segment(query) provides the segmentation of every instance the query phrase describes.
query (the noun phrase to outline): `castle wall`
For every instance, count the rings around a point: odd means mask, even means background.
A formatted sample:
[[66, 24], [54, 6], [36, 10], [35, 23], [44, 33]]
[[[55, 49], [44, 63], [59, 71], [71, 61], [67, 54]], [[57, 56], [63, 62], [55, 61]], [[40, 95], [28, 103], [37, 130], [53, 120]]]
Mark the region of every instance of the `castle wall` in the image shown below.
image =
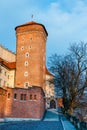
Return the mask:
[[4, 113], [6, 100], [6, 90], [5, 90], [1, 88], [0, 89], [0, 118], [3, 118], [4, 117]]
[[[0, 117], [2, 117], [9, 120], [9, 119], [20, 118], [20, 119], [22, 118], [37, 119], [42, 119], [43, 116], [45, 111], [45, 101], [43, 97], [44, 97], [44, 93], [42, 89], [39, 87], [33, 87], [28, 89], [14, 88], [7, 88], [7, 95], [5, 95], [5, 98], [1, 98], [4, 96], [0, 96]], [[6, 101], [5, 99], [6, 97]], [[2, 102], [3, 100], [3, 104]], [[3, 111], [2, 109], [3, 107]]]
[[[46, 71], [46, 43], [47, 35], [48, 35], [45, 28], [42, 24], [34, 23], [36, 22], [30, 22], [27, 24], [18, 26], [17, 28], [16, 26], [16, 55], [1, 46], [0, 47], [0, 59], [1, 57], [0, 64], [0, 77], [1, 75], [0, 82], [0, 87], [4, 86], [4, 89], [2, 89], [3, 93], [5, 92], [5, 94], [0, 95], [0, 118], [4, 118], [5, 120], [24, 119], [42, 119], [43, 116], [45, 111], [45, 101], [44, 97], [45, 97], [44, 93], [46, 89], [46, 79], [49, 79], [49, 73], [46, 77], [47, 72]], [[6, 88], [7, 85], [10, 88]], [[39, 86], [37, 87], [31, 87], [33, 86]], [[15, 86], [14, 83], [14, 79], [15, 81]], [[15, 76], [15, 72], [16, 70], [16, 74]], [[15, 65], [16, 62], [16, 67]], [[1, 93], [1, 89], [0, 91]]]

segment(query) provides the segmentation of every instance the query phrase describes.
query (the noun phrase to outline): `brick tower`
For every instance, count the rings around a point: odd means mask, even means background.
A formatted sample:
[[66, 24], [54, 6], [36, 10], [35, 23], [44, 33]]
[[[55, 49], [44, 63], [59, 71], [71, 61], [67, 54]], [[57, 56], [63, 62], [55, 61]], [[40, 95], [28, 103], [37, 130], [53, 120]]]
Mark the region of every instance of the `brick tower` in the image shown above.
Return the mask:
[[46, 56], [46, 41], [48, 34], [44, 26], [44, 25], [34, 22], [31, 22], [18, 26], [15, 28], [16, 32], [16, 55], [17, 53], [16, 62], [16, 71], [15, 86], [18, 87], [23, 88], [27, 88], [33, 86], [39, 86], [43, 88], [43, 90], [45, 86], [45, 82], [46, 74], [45, 76]]

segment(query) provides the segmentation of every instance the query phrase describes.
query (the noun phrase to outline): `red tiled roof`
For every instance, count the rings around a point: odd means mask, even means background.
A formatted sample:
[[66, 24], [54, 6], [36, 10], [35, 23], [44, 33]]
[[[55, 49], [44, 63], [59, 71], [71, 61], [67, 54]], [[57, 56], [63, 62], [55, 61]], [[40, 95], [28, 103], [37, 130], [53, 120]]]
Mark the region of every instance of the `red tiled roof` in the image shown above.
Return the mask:
[[49, 69], [45, 68], [46, 72], [46, 74], [54, 77], [48, 70]]
[[29, 22], [28, 22], [24, 24], [20, 25], [15, 28], [15, 30], [19, 27], [31, 25], [41, 25], [44, 29], [46, 33], [47, 37], [48, 35], [48, 34], [44, 25], [33, 21]]
[[3, 63], [1, 64], [5, 66], [9, 69], [15, 69], [16, 67], [16, 62], [6, 62], [4, 59], [0, 58], [0, 63]]

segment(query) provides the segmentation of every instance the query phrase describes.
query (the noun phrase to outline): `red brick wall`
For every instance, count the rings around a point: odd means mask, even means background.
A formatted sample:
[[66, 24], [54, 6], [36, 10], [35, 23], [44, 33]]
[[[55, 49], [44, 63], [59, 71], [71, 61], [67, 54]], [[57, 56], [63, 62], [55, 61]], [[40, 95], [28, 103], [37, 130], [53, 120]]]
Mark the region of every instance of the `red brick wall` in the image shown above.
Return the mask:
[[[7, 91], [7, 97], [6, 102], [5, 113], [5, 117], [10, 118], [32, 118], [41, 119], [43, 116], [45, 109], [45, 101], [43, 97], [44, 97], [43, 91], [42, 89], [38, 87], [33, 87], [35, 88], [28, 89], [12, 88], [14, 89], [8, 88]], [[26, 100], [24, 101], [20, 100], [20, 95], [22, 94], [26, 94]], [[17, 99], [14, 99], [14, 94], [16, 93], [17, 95]], [[11, 96], [8, 100], [8, 93], [12, 94], [9, 96]], [[32, 100], [30, 100], [30, 96], [32, 93]], [[36, 100], [34, 99], [34, 95], [36, 95]]]
[[0, 118], [3, 118], [4, 116], [5, 103], [6, 99], [6, 91], [4, 89], [0, 88]]
[[[32, 24], [34, 25], [29, 25], [25, 26], [27, 25], [20, 27], [20, 26], [16, 28], [16, 33], [17, 43], [16, 48], [17, 52], [15, 53], [17, 53], [16, 62], [16, 75], [15, 86], [20, 87], [24, 87], [24, 83], [27, 82], [29, 82], [29, 86], [34, 86], [32, 85], [38, 86], [42, 86], [44, 90], [45, 84], [45, 79], [46, 77], [45, 72], [46, 56], [45, 57], [46, 49], [46, 33], [42, 25], [34, 24], [36, 25]], [[26, 57], [25, 55], [27, 51], [29, 53], [29, 57]], [[24, 72], [28, 72], [28, 76], [24, 76]], [[25, 61], [28, 61], [28, 66], [25, 66]], [[23, 48], [23, 49], [20, 48], [24, 47]]]
[[63, 107], [63, 98], [58, 98], [57, 101], [57, 103], [59, 107]]

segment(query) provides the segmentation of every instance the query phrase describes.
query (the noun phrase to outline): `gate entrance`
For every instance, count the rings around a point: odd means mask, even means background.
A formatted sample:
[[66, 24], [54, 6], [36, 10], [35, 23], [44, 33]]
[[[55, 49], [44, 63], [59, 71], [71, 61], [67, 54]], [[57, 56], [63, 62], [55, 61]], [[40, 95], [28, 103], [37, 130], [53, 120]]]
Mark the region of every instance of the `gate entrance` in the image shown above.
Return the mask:
[[56, 104], [55, 100], [51, 100], [50, 103], [50, 108], [55, 108], [56, 110]]

